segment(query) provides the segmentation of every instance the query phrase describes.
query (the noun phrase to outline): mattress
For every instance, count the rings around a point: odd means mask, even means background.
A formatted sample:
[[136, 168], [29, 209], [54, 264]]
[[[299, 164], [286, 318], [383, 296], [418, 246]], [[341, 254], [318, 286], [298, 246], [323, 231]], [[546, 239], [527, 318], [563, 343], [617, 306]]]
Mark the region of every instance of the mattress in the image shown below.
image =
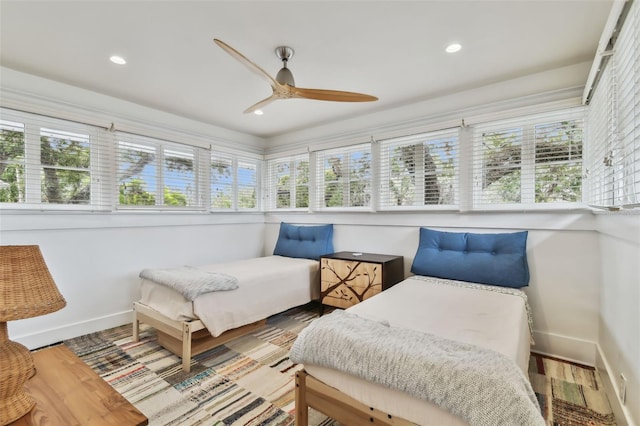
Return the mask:
[[[530, 352], [530, 335], [526, 301], [521, 297], [498, 292], [447, 284], [448, 280], [409, 278], [389, 289], [352, 307], [348, 311], [373, 320], [387, 320], [391, 326], [417, 330], [495, 350], [509, 357], [527, 374]], [[367, 405], [418, 424], [456, 425], [467, 425], [464, 420], [431, 403], [385, 387], [330, 369], [313, 365], [304, 365], [305, 370], [314, 377]]]
[[261, 320], [275, 314], [319, 298], [319, 262], [315, 260], [292, 258], [280, 256], [267, 256], [198, 267], [202, 270], [227, 274], [237, 278], [239, 287], [230, 291], [216, 291], [200, 295], [191, 303], [182, 294], [168, 287], [143, 279], [141, 283], [141, 302], [159, 312], [168, 318], [177, 321], [186, 321], [200, 319], [211, 334], [216, 337], [228, 330]]

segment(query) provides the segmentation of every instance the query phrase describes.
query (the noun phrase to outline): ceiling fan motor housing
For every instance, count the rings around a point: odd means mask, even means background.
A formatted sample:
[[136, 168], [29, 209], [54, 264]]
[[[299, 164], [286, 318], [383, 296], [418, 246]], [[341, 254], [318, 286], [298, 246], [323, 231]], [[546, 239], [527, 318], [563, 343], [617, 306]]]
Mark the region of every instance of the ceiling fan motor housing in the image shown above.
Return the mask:
[[276, 56], [283, 62], [283, 68], [279, 70], [276, 76], [275, 80], [281, 84], [286, 84], [295, 87], [295, 81], [292, 73], [287, 67], [287, 63], [289, 59], [293, 56], [294, 50], [287, 46], [280, 46], [275, 49]]

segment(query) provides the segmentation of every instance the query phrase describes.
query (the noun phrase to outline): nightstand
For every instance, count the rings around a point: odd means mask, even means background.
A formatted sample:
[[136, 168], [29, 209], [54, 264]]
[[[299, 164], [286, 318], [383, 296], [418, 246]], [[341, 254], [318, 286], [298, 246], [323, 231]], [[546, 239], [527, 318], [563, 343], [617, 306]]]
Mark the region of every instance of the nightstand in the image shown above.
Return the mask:
[[387, 255], [367, 253], [340, 252], [321, 256], [321, 292], [320, 299], [322, 306], [326, 305], [344, 309], [354, 305], [385, 290], [404, 279], [404, 268], [402, 256]]

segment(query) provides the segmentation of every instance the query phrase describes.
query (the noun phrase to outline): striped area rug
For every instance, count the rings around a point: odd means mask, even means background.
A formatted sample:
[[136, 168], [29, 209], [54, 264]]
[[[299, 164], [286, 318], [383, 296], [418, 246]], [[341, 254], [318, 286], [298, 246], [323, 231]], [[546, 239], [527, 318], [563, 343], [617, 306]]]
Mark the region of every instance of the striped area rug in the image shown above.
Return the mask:
[[599, 375], [595, 369], [535, 354], [531, 355], [529, 369], [529, 377], [533, 388], [536, 393], [541, 409], [548, 425], [587, 426], [613, 426], [617, 424]]
[[[159, 346], [153, 329], [141, 324], [140, 342], [132, 342], [132, 330], [130, 324], [64, 341], [66, 345], [146, 416], [151, 426], [170, 425], [254, 425], [274, 426], [294, 424], [294, 376], [298, 367], [288, 359], [289, 350], [299, 332], [318, 316], [315, 311], [296, 308], [268, 319], [266, 326], [254, 333], [239, 338], [194, 357], [189, 374], [182, 371], [180, 358]], [[330, 426], [336, 424], [316, 411], [310, 414], [310, 425]]]
[[[289, 350], [298, 333], [318, 316], [313, 309], [296, 308], [270, 318], [262, 329], [194, 357], [190, 374], [182, 372], [180, 358], [159, 346], [153, 329], [142, 324], [139, 342], [133, 343], [131, 326], [123, 326], [71, 339], [64, 342], [95, 371], [149, 418], [149, 424], [153, 426], [174, 425], [251, 425], [274, 426], [294, 424], [294, 376], [298, 366], [291, 363], [288, 357]], [[605, 426], [616, 425], [608, 402], [594, 370], [532, 355], [529, 373], [548, 425], [582, 425]], [[316, 426], [337, 426], [338, 423], [311, 409], [309, 424]]]

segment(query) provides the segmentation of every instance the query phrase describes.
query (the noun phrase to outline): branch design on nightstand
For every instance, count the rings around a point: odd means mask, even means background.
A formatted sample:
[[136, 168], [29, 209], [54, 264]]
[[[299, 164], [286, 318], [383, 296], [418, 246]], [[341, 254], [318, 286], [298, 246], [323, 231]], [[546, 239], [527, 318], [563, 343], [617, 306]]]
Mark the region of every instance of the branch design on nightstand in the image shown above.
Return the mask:
[[[348, 302], [352, 302], [354, 297], [360, 302], [364, 301], [367, 292], [376, 286], [381, 286], [381, 282], [375, 283], [378, 271], [378, 265], [374, 266], [371, 270], [360, 273], [358, 271], [361, 265], [367, 265], [357, 261], [353, 266], [345, 265], [348, 272], [346, 276], [341, 276], [327, 259], [323, 259], [323, 264], [322, 269], [331, 272], [337, 281], [321, 292], [321, 300], [328, 296], [334, 298], [344, 300]], [[356, 291], [356, 288], [350, 284], [360, 277], [366, 278], [366, 283], [361, 292]], [[338, 290], [332, 296], [331, 294], [334, 290]]]

